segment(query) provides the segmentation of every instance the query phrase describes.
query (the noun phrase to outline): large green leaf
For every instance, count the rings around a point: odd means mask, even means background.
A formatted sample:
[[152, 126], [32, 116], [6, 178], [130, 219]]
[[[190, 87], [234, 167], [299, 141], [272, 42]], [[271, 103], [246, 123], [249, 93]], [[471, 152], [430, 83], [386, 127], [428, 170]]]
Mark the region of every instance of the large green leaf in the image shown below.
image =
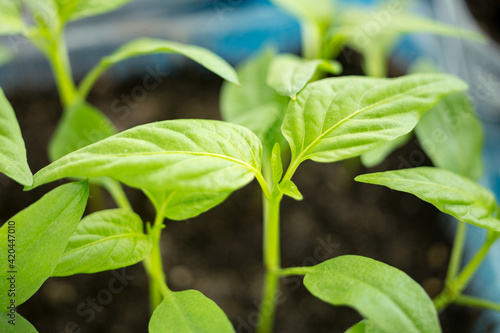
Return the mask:
[[281, 130], [289, 143], [292, 151], [292, 161], [297, 165], [308, 158], [318, 162], [331, 162], [357, 156], [411, 131], [422, 114], [433, 106], [445, 95], [466, 89], [465, 83], [454, 77], [442, 74], [415, 74], [395, 79], [384, 79], [361, 77], [328, 78], [308, 84], [298, 95], [296, 100], [290, 102]]
[[63, 22], [73, 20], [80, 19], [85, 17], [98, 15], [115, 10], [122, 6], [131, 1], [132, 0], [109, 0], [105, 1], [99, 0], [55, 0], [57, 4], [60, 18]]
[[151, 251], [151, 243], [143, 231], [144, 226], [140, 217], [132, 211], [125, 209], [114, 209], [96, 212], [85, 217], [80, 223], [69, 239], [67, 246], [54, 271], [51, 276], [67, 276], [80, 273], [94, 273], [129, 266], [142, 260]]
[[0, 35], [10, 35], [21, 34], [24, 28], [24, 24], [22, 18], [20, 7], [20, 5], [17, 1], [7, 0], [0, 0]]
[[225, 192], [210, 192], [184, 191], [176, 190], [178, 191], [164, 192], [144, 191], [156, 208], [156, 211], [159, 212], [161, 207], [165, 206], [164, 213], [166, 218], [173, 220], [184, 220], [195, 217], [204, 212], [220, 204], [230, 195], [231, 191]]
[[325, 302], [335, 305], [343, 305], [353, 307], [372, 323], [381, 330], [386, 332], [425, 333], [441, 332], [436, 310], [431, 300], [422, 287], [403, 272], [393, 267], [366, 257], [354, 256], [341, 256], [319, 264], [308, 269], [304, 279], [304, 284], [311, 293]]
[[241, 126], [212, 120], [172, 120], [143, 125], [130, 129], [69, 154], [54, 162], [37, 173], [34, 178], [34, 187], [65, 177], [93, 177], [108, 176], [116, 179], [130, 186], [156, 192], [193, 191], [208, 193], [222, 193], [231, 192], [245, 185], [252, 180], [255, 175], [260, 176], [261, 152], [262, 148], [259, 140], [251, 131]]
[[33, 325], [18, 313], [15, 314], [15, 319], [13, 324], [8, 322], [12, 320], [10, 317], [11, 313], [0, 312], [0, 317], [1, 315], [2, 320], [0, 320], [0, 331], [4, 333], [38, 333], [38, 332]]
[[117, 133], [113, 125], [107, 117], [91, 105], [83, 101], [78, 101], [67, 108], [61, 119], [49, 144], [49, 158], [54, 161], [69, 153], [113, 135]]
[[472, 180], [447, 170], [438, 168], [428, 167], [420, 167], [408, 169], [361, 175], [355, 178], [355, 181], [386, 186], [392, 189], [405, 192], [410, 193], [435, 206], [443, 212], [451, 215], [457, 219], [489, 230], [500, 231], [500, 220], [494, 217], [498, 212], [498, 207], [495, 201], [494, 195], [488, 190]]
[[79, 89], [82, 96], [86, 96], [98, 77], [110, 67], [120, 62], [129, 58], [153, 54], [166, 53], [174, 53], [183, 55], [189, 58], [228, 81], [237, 84], [239, 83], [237, 74], [233, 68], [222, 58], [205, 48], [193, 45], [188, 45], [176, 42], [165, 40], [145, 38], [141, 38], [130, 42], [122, 46], [112, 54], [102, 59], [99, 64], [95, 66], [83, 80]]
[[467, 96], [463, 93], [457, 93], [447, 96], [422, 117], [415, 130], [423, 149], [430, 158], [435, 166], [447, 169], [473, 179], [478, 179], [482, 174], [483, 169], [482, 158], [483, 134], [481, 123], [477, 118], [473, 107]]
[[280, 131], [282, 121], [289, 98], [280, 95], [272, 88], [267, 83], [269, 68], [271, 62], [275, 54], [274, 50], [267, 48], [248, 60], [238, 67], [238, 73], [242, 86], [237, 86], [226, 83], [223, 85], [221, 93], [221, 112], [224, 120], [245, 126], [253, 131], [263, 143], [269, 155], [276, 141], [281, 143], [285, 141]]
[[[76, 228], [85, 209], [88, 196], [88, 183], [84, 181], [79, 183], [72, 183], [63, 185], [48, 193], [35, 203], [8, 220], [0, 229], [0, 236], [3, 240], [2, 251], [7, 254], [9, 249], [15, 248], [15, 262], [8, 262], [6, 257], [0, 263], [0, 268], [3, 273], [15, 275], [16, 293], [15, 297], [17, 306], [21, 304], [34, 294], [51, 274], [64, 251], [70, 236]], [[3, 310], [10, 302], [6, 292], [0, 294], [0, 300]], [[1, 290], [9, 290], [10, 283], [7, 278], [1, 278], [0, 283]]]
[[222, 310], [212, 301], [199, 292], [194, 290], [189, 290], [185, 291], [168, 293], [163, 301], [155, 310], [151, 318], [149, 325], [149, 333], [155, 333], [230, 333], [235, 331], [230, 322]]
[[298, 92], [303, 89], [316, 72], [318, 69], [333, 74], [339, 74], [342, 69], [341, 65], [337, 61], [320, 59], [312, 60], [307, 60], [291, 54], [282, 54], [274, 57], [270, 65], [267, 80], [267, 84], [272, 87], [281, 95], [288, 96], [293, 99], [295, 99]]
[[26, 185], [31, 185], [33, 180], [32, 175], [27, 160], [26, 151], [20, 128], [15, 115], [14, 111], [5, 96], [1, 88], [0, 89], [0, 171], [21, 184]]

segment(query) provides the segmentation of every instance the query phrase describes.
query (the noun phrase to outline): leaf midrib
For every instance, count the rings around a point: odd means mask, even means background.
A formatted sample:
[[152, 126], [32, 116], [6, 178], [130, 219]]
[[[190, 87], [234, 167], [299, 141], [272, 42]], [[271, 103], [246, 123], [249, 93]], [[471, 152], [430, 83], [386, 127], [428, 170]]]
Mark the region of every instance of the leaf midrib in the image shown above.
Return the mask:
[[[420, 185], [436, 186], [440, 187], [446, 191], [447, 190], [462, 195], [467, 198], [472, 202], [477, 205], [486, 209], [486, 211], [490, 212], [492, 210], [490, 208], [481, 202], [483, 201], [478, 201], [474, 196], [470, 196], [467, 192], [463, 192], [457, 189], [442, 184], [430, 182], [428, 181], [417, 181], [398, 178], [400, 179], [398, 179], [383, 177], [377, 177], [377, 179], [379, 179], [389, 181], [393, 181], [395, 180], [400, 181], [404, 181], [409, 182]], [[416, 194], [410, 192], [402, 191], [404, 192], [416, 195]], [[475, 217], [476, 219], [480, 220], [479, 218]], [[386, 186], [390, 188], [390, 187], [386, 185], [383, 186]], [[384, 184], [380, 184], [378, 185], [382, 185]]]
[[[316, 138], [299, 154], [297, 160], [301, 162], [309, 158], [315, 154], [311, 154], [307, 155], [307, 151], [314, 149], [320, 142], [324, 137], [344, 123], [350, 119], [363, 112], [370, 109], [380, 105], [394, 100], [409, 93], [425, 89], [423, 88], [428, 88], [428, 83], [424, 86], [418, 86], [399, 94], [394, 95], [389, 98], [380, 101], [365, 107], [354, 112], [339, 121]], [[368, 90], [360, 97], [359, 101], [361, 101], [364, 97], [367, 94], [375, 88], [373, 87]], [[327, 109], [326, 114], [329, 113]], [[431, 82], [434, 84], [435, 82]]]
[[393, 304], [399, 309], [406, 319], [408, 319], [411, 324], [416, 330], [418, 332], [420, 332], [419, 328], [416, 325], [413, 319], [404, 311], [402, 306], [387, 293], [381, 289], [362, 280], [356, 277], [349, 275], [344, 274], [340, 271], [331, 271], [327, 270], [321, 271], [312, 270], [310, 274], [314, 275], [314, 274], [318, 275], [331, 274], [335, 274], [340, 275], [348, 279], [354, 280], [358, 282], [368, 288], [375, 290], [381, 294], [386, 296], [389, 301]]

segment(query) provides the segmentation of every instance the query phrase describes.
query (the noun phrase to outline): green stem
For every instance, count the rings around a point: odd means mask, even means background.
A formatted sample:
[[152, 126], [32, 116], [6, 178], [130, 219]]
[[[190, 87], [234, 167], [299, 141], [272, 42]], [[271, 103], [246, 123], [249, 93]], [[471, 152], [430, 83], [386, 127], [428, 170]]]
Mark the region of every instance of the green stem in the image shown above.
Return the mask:
[[158, 305], [162, 302], [163, 298], [167, 296], [170, 291], [166, 283], [166, 278], [164, 273], [160, 247], [161, 232], [163, 228], [164, 212], [167, 205], [165, 204], [157, 213], [153, 226], [150, 231], [150, 233], [152, 244], [152, 249], [148, 257], [145, 258], [144, 264], [149, 277], [150, 311], [152, 313]]
[[305, 275], [311, 271], [310, 267], [293, 267], [289, 268], [282, 269], [277, 273], [281, 276], [298, 275]]
[[500, 304], [498, 303], [487, 300], [474, 297], [465, 295], [460, 295], [455, 301], [456, 304], [467, 306], [475, 307], [479, 308], [490, 309], [500, 312]]
[[72, 73], [66, 44], [62, 30], [51, 35], [52, 38], [51, 45], [47, 51], [47, 55], [56, 81], [62, 103], [65, 108], [76, 100], [79, 95], [76, 89], [76, 87], [72, 78]]
[[434, 299], [434, 303], [437, 310], [439, 311], [443, 309], [460, 297], [463, 290], [467, 285], [487, 255], [490, 248], [500, 235], [500, 233], [489, 232], [486, 240], [470, 262], [465, 267], [458, 276], [447, 282], [445, 289]]
[[455, 237], [454, 241], [448, 270], [446, 278], [446, 282], [450, 281], [457, 276], [460, 267], [465, 240], [467, 224], [461, 221], [458, 221]]
[[276, 302], [276, 297], [279, 286], [280, 254], [280, 235], [279, 218], [280, 204], [283, 194], [274, 192], [270, 199], [264, 198], [264, 241], [263, 245], [264, 257], [264, 262], [266, 270], [264, 280], [264, 285], [263, 296], [260, 307], [259, 312], [260, 317], [256, 331], [258, 333], [268, 333], [272, 332], [274, 325]]
[[120, 208], [128, 209], [129, 210], [133, 210], [131, 205], [123, 189], [123, 188], [119, 182], [111, 178], [106, 178], [102, 183], [102, 184], [107, 190]]

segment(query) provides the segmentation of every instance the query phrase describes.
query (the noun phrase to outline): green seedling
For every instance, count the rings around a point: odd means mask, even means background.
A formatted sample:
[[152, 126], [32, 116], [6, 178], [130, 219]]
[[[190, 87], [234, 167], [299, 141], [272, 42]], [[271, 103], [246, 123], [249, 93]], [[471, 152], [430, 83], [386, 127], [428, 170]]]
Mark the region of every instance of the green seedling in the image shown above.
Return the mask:
[[[282, 150], [290, 149], [290, 161], [284, 171], [279, 141], [274, 143], [269, 158], [265, 157], [263, 144], [257, 135], [241, 125], [209, 120], [173, 120], [138, 126], [68, 154], [38, 172], [31, 188], [66, 177], [83, 178], [109, 177], [144, 191], [151, 200], [157, 212], [157, 217], [145, 236], [140, 236], [137, 229], [124, 231], [120, 223], [114, 223], [100, 238], [119, 236], [127, 232], [136, 241], [124, 240], [120, 250], [135, 254], [127, 256], [116, 254], [121, 261], [109, 260], [111, 251], [116, 251], [109, 242], [89, 242], [104, 229], [93, 226], [98, 222], [104, 226], [103, 217], [95, 214], [124, 218], [120, 210], [95, 213], [82, 221], [82, 227], [70, 237], [68, 246], [54, 272], [90, 272], [124, 266], [142, 257], [152, 280], [152, 302], [156, 308], [150, 324], [150, 332], [187, 332], [195, 327], [204, 332], [233, 332], [221, 310], [208, 305], [214, 325], [208, 326], [203, 323], [208, 317], [200, 313], [197, 292], [172, 292], [166, 284], [160, 255], [159, 242], [164, 219], [183, 219], [195, 216], [221, 203], [229, 194], [256, 179], [262, 187], [265, 205], [264, 260], [266, 268], [263, 304], [258, 332], [270, 332], [273, 326], [275, 297], [280, 277], [294, 274], [305, 275], [304, 284], [318, 298], [335, 305], [348, 305], [357, 309], [374, 325], [383, 331], [440, 332], [436, 311], [433, 304], [421, 287], [405, 274], [385, 264], [366, 258], [355, 256], [338, 257], [313, 267], [280, 268], [279, 207], [284, 196], [303, 198], [291, 178], [303, 161], [332, 162], [357, 156], [413, 129], [421, 115], [446, 95], [467, 88], [460, 80], [444, 74], [422, 74], [393, 79], [354, 77], [330, 78], [309, 83], [289, 102], [282, 120], [274, 123], [281, 131], [286, 143]], [[187, 314], [181, 318], [170, 313], [171, 323], [158, 323], [157, 318], [177, 307]], [[138, 246], [142, 241], [151, 243], [151, 252], [144, 256], [148, 245]], [[263, 170], [271, 170], [268, 176]], [[84, 237], [86, 232], [93, 237]]]
[[[84, 101], [95, 81], [109, 67], [126, 58], [154, 53], [180, 53], [196, 61], [231, 82], [238, 83], [237, 75], [226, 62], [204, 49], [172, 42], [146, 39], [131, 42], [103, 60], [76, 86], [73, 82], [63, 35], [65, 22], [117, 8], [128, 1], [92, 2], [47, 0], [16, 2], [0, 0], [0, 34], [23, 34], [45, 54], [52, 64], [65, 112], [48, 150], [53, 162], [32, 176], [27, 164], [24, 144], [13, 112], [2, 94], [0, 98], [0, 115], [8, 121], [0, 124], [0, 139], [13, 144], [0, 150], [0, 171], [30, 189], [64, 178], [80, 181], [58, 187], [5, 223], [0, 230], [6, 240], [15, 224], [17, 260], [0, 262], [4, 272], [16, 267], [16, 296], [1, 296], [5, 316], [9, 315], [13, 298], [16, 307], [33, 295], [47, 278], [115, 269], [142, 262], [150, 280], [151, 319], [148, 330], [153, 333], [204, 332], [222, 333], [235, 331], [225, 314], [214, 302], [194, 290], [172, 291], [166, 282], [160, 248], [164, 219], [181, 220], [194, 217], [222, 203], [231, 193], [256, 179], [262, 188], [264, 211], [264, 287], [257, 332], [265, 333], [273, 331], [279, 281], [284, 276], [303, 275], [305, 287], [316, 297], [330, 304], [354, 307], [365, 319], [347, 332], [441, 332], [436, 311], [453, 302], [472, 303], [471, 298], [454, 296], [467, 284], [483, 254], [496, 238], [498, 208], [486, 191], [474, 189], [486, 205], [473, 206], [474, 216], [457, 215], [463, 220], [493, 230], [477, 258], [458, 275], [457, 258], [450, 274], [451, 286], [433, 303], [422, 288], [406, 274], [386, 264], [361, 256], [340, 256], [311, 267], [280, 267], [280, 202], [287, 196], [301, 201], [302, 195], [292, 179], [299, 166], [307, 160], [330, 163], [362, 155], [410, 132], [423, 114], [445, 97], [467, 89], [462, 81], [445, 74], [415, 74], [395, 79], [352, 77], [318, 79], [327, 74], [339, 74], [340, 66], [328, 56], [317, 57], [326, 47], [311, 48], [309, 61], [290, 55], [277, 55], [268, 50], [244, 65], [239, 72], [242, 87], [226, 84], [222, 93], [222, 110], [225, 121], [201, 120], [172, 120], [143, 125], [118, 133], [99, 111]], [[142, 190], [154, 206], [157, 216], [144, 230], [142, 218], [134, 213], [119, 183]], [[87, 201], [89, 181], [107, 187], [120, 208], [94, 212], [81, 219]], [[313, 11], [305, 20], [320, 37], [332, 28], [328, 4], [322, 2], [325, 8]], [[17, 328], [6, 322], [0, 323], [3, 330], [37, 332], [33, 326], [16, 313]], [[102, 137], [89, 139], [82, 130], [95, 130], [98, 123]], [[444, 211], [454, 215], [459, 209], [444, 202]], [[48, 18], [33, 14], [43, 8], [51, 14]], [[12, 284], [5, 278], [0, 287], [8, 291]], [[27, 23], [22, 19], [21, 10], [33, 16]], [[436, 191], [424, 187], [422, 197]], [[39, 258], [50, 249], [51, 258]]]

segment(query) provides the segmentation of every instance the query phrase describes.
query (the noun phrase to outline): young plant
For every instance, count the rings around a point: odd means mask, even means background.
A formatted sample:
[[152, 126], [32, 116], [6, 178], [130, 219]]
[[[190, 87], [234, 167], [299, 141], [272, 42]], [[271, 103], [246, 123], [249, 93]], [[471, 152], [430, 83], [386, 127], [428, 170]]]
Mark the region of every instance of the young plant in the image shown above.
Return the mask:
[[[110, 55], [102, 59], [82, 80], [78, 87], [73, 80], [72, 71], [64, 34], [67, 23], [87, 17], [102, 14], [117, 9], [131, 0], [95, 1], [28, 0], [20, 1], [0, 0], [0, 35], [22, 35], [38, 48], [50, 63], [60, 96], [64, 112], [48, 147], [49, 159], [53, 161], [73, 151], [117, 133], [111, 121], [100, 111], [85, 101], [88, 94], [99, 77], [110, 67], [129, 58], [155, 54], [162, 54], [174, 53], [184, 55], [231, 82], [238, 84], [236, 73], [226, 61], [204, 48], [163, 40], [144, 38], [129, 42]], [[121, 207], [128, 209], [129, 205], [119, 184], [109, 179], [98, 183], [106, 188]]]
[[[254, 133], [242, 126], [219, 121], [201, 120], [173, 120], [139, 126], [110, 137], [66, 155], [38, 172], [31, 188], [66, 177], [111, 177], [132, 187], [142, 189], [152, 201], [157, 211], [157, 217], [145, 237], [151, 241], [152, 250], [145, 263], [157, 292], [152, 294], [153, 302], [162, 301], [154, 312], [150, 326], [150, 332], [183, 332], [189, 327], [200, 327], [199, 332], [229, 332], [233, 330], [219, 309], [213, 311], [220, 314], [217, 326], [199, 326], [208, 318], [194, 306], [196, 297], [185, 292], [171, 292], [165, 282], [159, 248], [159, 239], [165, 218], [178, 219], [196, 215], [220, 203], [233, 191], [244, 186], [255, 177], [262, 188], [265, 203], [264, 242], [264, 258], [266, 272], [260, 322], [257, 332], [270, 332], [273, 326], [276, 291], [280, 277], [295, 274], [305, 275], [304, 285], [320, 299], [335, 305], [348, 305], [357, 309], [381, 331], [440, 332], [436, 311], [431, 301], [421, 287], [405, 274], [380, 262], [357, 256], [338, 257], [313, 267], [280, 268], [279, 207], [284, 195], [302, 199], [292, 180], [293, 175], [302, 162], [310, 159], [319, 162], [333, 162], [359, 155], [411, 130], [416, 124], [420, 116], [446, 95], [467, 88], [460, 80], [441, 74], [422, 74], [393, 79], [383, 79], [356, 77], [330, 78], [307, 84], [288, 105], [283, 121], [276, 123], [291, 150], [291, 160], [284, 172], [281, 160], [280, 144], [274, 141], [270, 159], [264, 159], [262, 143]], [[55, 273], [69, 269], [73, 274], [83, 269], [90, 273], [89, 265], [102, 266], [102, 252], [110, 250], [97, 244], [85, 244], [82, 234], [99, 228], [84, 228], [71, 237], [79, 237], [79, 241], [67, 249], [68, 254]], [[156, 321], [177, 307], [186, 312], [185, 318], [193, 319], [191, 324], [172, 314], [172, 323]], [[70, 256], [78, 246], [93, 249], [84, 256]], [[271, 170], [270, 179], [264, 177], [263, 169]]]

